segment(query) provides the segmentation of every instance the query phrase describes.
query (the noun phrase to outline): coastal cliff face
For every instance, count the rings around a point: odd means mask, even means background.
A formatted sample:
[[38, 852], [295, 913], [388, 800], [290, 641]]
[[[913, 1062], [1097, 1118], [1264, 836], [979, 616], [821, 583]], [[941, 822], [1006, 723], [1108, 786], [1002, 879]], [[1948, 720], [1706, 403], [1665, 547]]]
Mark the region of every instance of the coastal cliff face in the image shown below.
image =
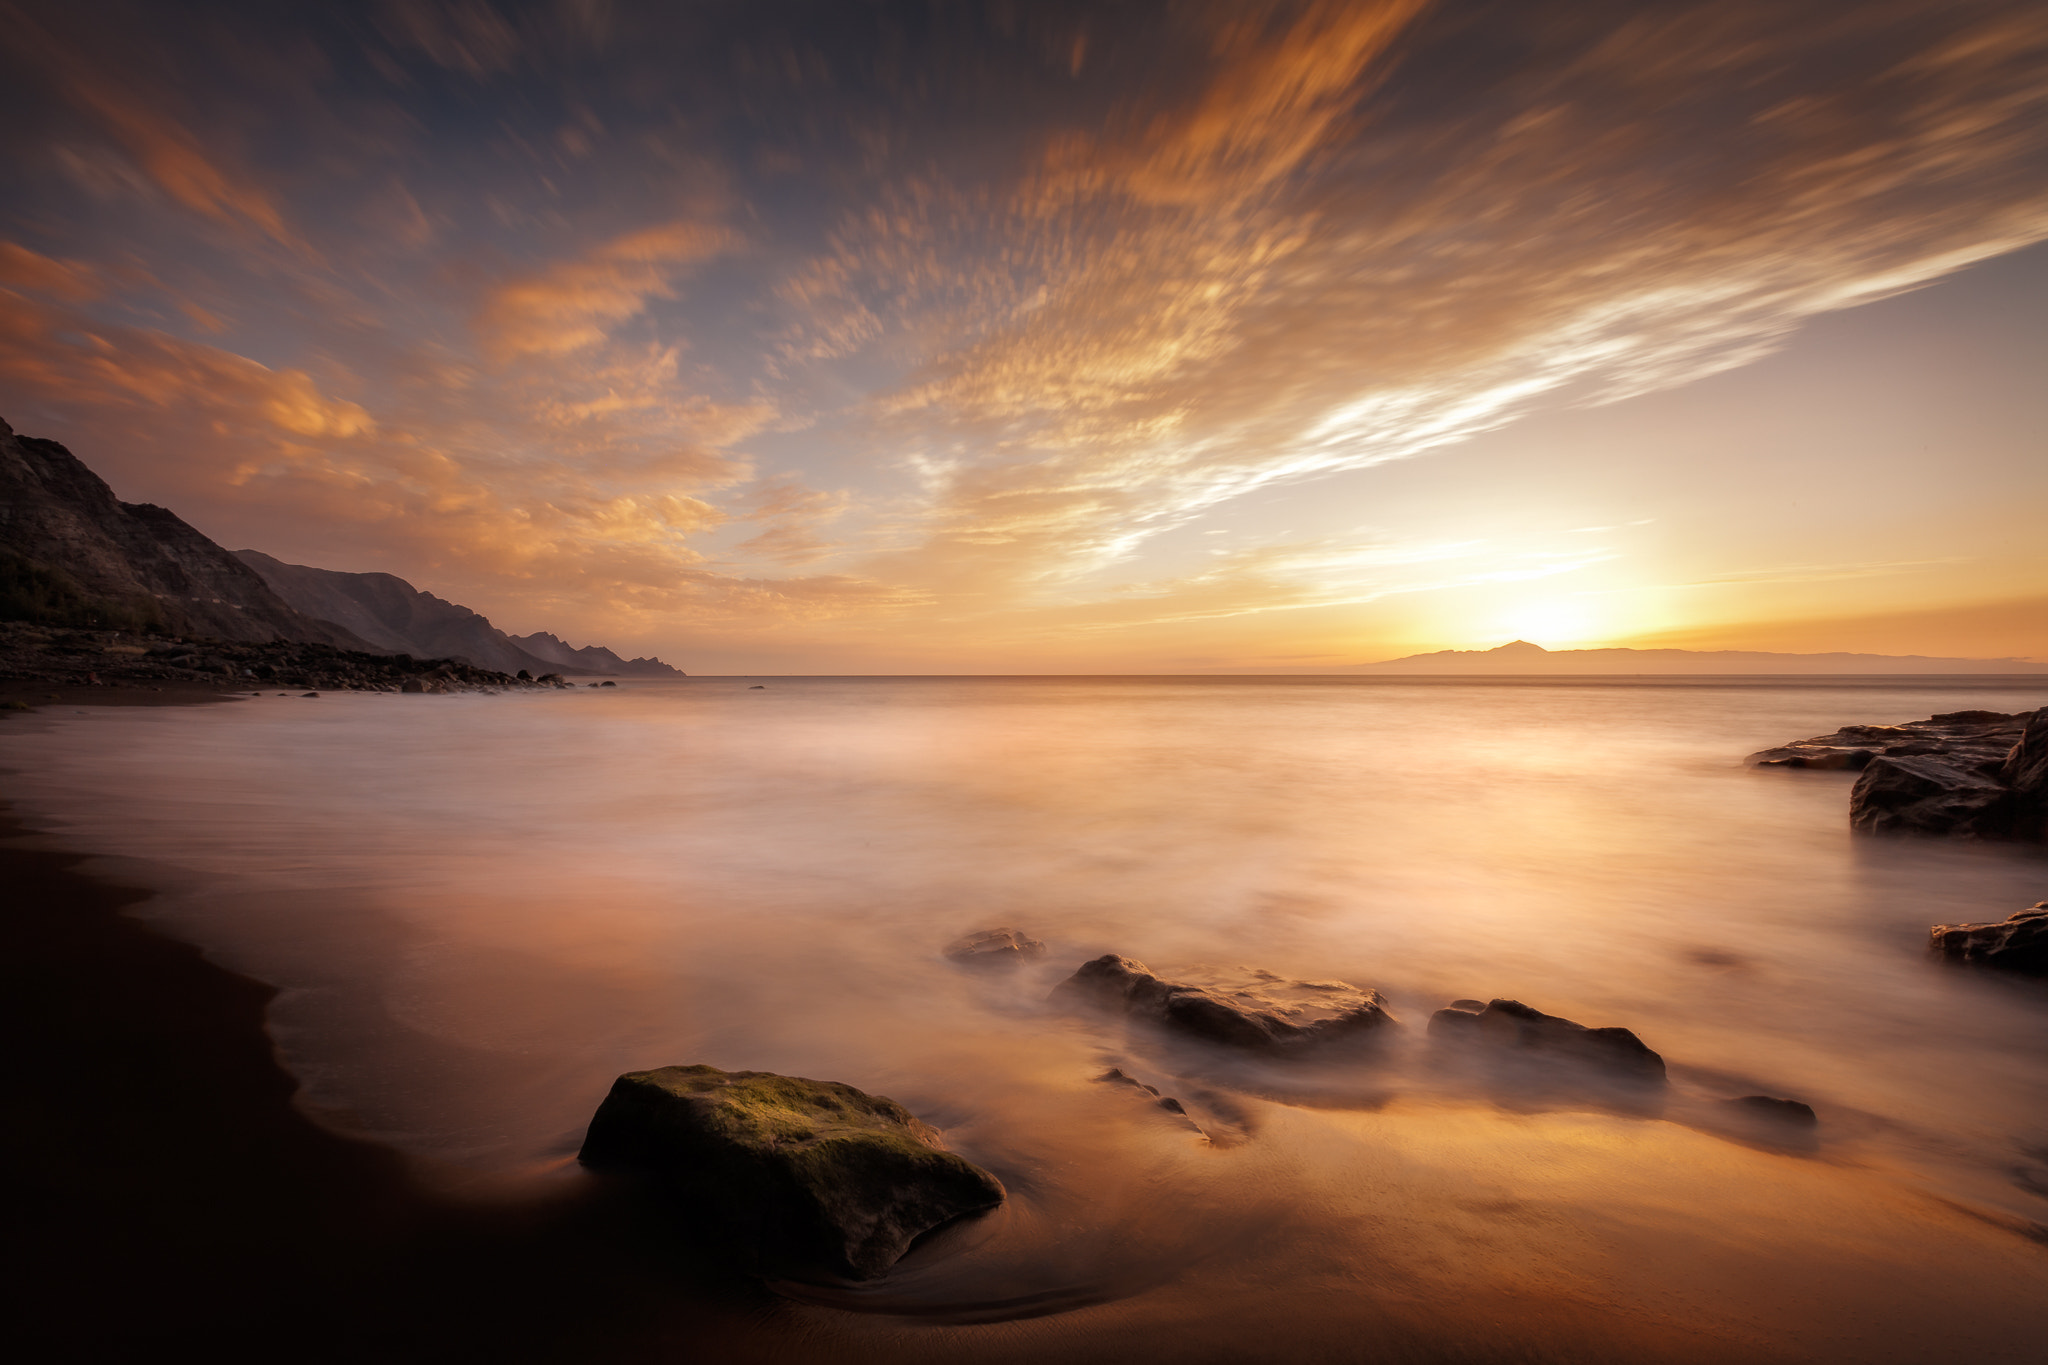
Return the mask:
[[391, 574], [343, 572], [289, 564], [255, 550], [239, 550], [233, 556], [260, 575], [275, 592], [298, 610], [340, 623], [381, 650], [424, 658], [460, 657], [477, 666], [511, 674], [524, 669], [536, 675], [562, 671], [561, 664], [521, 649], [483, 616], [466, 607], [436, 597]]
[[425, 657], [458, 657], [482, 667], [512, 674], [524, 669], [536, 675], [555, 672], [654, 677], [681, 677], [685, 675], [656, 659], [626, 660], [600, 645], [574, 649], [550, 633], [511, 637], [478, 612], [417, 589], [407, 581], [388, 573], [355, 573], [288, 564], [256, 550], [241, 550], [233, 553], [297, 610], [340, 623], [382, 649]]
[[640, 677], [684, 677], [684, 673], [654, 657], [637, 657], [629, 660], [602, 646], [572, 647], [551, 633], [539, 632], [531, 635], [509, 637], [513, 645], [548, 662], [550, 666], [565, 670]]
[[373, 646], [343, 627], [294, 609], [248, 567], [164, 507], [120, 502], [106, 483], [58, 442], [19, 436], [0, 419], [0, 553], [5, 553], [9, 592], [26, 608], [42, 604], [58, 624], [107, 626], [253, 642], [287, 639], [367, 651]]

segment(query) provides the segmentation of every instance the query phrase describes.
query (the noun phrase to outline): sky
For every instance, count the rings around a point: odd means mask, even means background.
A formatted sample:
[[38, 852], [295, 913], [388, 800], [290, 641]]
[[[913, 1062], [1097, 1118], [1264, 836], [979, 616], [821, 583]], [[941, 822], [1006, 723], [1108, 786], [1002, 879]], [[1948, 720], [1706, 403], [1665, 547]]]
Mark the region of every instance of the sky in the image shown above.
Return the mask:
[[1660, 646], [2048, 658], [2048, 118], [2048, 11], [2034, 0], [1287, 0], [629, 3], [624, 0], [0, 4], [0, 412], [19, 432], [62, 440], [129, 500], [165, 504], [221, 543], [331, 569], [393, 572], [518, 634], [543, 629], [706, 673], [1331, 671], [1434, 648]]

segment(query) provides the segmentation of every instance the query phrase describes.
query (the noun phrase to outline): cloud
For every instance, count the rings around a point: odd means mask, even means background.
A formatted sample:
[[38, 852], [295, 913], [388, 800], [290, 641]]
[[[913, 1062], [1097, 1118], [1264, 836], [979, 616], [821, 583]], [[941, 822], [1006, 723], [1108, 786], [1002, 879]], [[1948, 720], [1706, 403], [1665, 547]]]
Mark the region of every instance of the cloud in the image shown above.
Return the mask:
[[1214, 563], [1197, 572], [1167, 579], [1130, 583], [1083, 606], [1045, 612], [1065, 628], [1099, 631], [1287, 611], [1366, 604], [1394, 595], [1533, 580], [1571, 573], [1614, 558], [1605, 548], [1581, 546], [1562, 551], [1534, 545], [1515, 546], [1483, 541], [1379, 541], [1361, 544], [1333, 537], [1214, 552]]
[[[696, 622], [767, 624], [899, 611], [926, 600], [925, 593], [840, 572], [773, 579], [711, 566], [690, 540], [740, 517], [764, 524], [763, 559], [793, 563], [817, 558], [804, 537], [844, 508], [844, 497], [773, 480], [730, 513], [677, 487], [730, 484], [748, 471], [719, 448], [756, 430], [770, 415], [759, 407], [686, 400], [659, 406], [640, 401], [631, 383], [673, 378], [672, 357], [658, 355], [582, 377], [587, 383], [610, 377], [618, 403], [533, 402], [529, 425], [503, 418], [483, 427], [449, 398], [446, 382], [422, 386], [431, 402], [399, 407], [381, 420], [360, 404], [327, 392], [307, 371], [273, 369], [231, 352], [149, 329], [102, 325], [75, 312], [0, 289], [0, 397], [22, 429], [39, 434], [22, 409], [67, 411], [75, 451], [132, 498], [136, 482], [222, 537], [341, 567], [395, 569], [486, 609], [516, 590], [528, 628], [546, 624], [551, 609], [585, 630], [635, 633]], [[581, 459], [565, 457], [564, 432], [583, 440]], [[550, 458], [522, 457], [537, 446]]]
[[376, 424], [360, 405], [325, 395], [304, 370], [276, 370], [217, 348], [186, 342], [161, 332], [99, 326], [81, 317], [0, 289], [0, 371], [15, 387], [33, 392], [43, 399], [86, 406], [154, 409], [177, 406], [204, 415], [207, 426], [229, 423], [262, 429], [273, 438], [348, 438], [370, 432]]
[[524, 355], [553, 356], [585, 349], [608, 339], [611, 326], [642, 313], [651, 299], [673, 297], [673, 281], [684, 268], [727, 248], [733, 239], [723, 229], [695, 222], [679, 221], [628, 233], [610, 240], [585, 255], [507, 280], [489, 292], [478, 314], [477, 325], [487, 349], [502, 360]]
[[107, 290], [96, 269], [86, 262], [53, 259], [11, 242], [0, 241], [0, 284], [47, 295], [73, 303], [84, 302], [101, 297]]
[[822, 534], [823, 527], [848, 511], [852, 499], [842, 490], [827, 491], [807, 487], [793, 477], [760, 481], [747, 501], [747, 519], [764, 529], [735, 546], [734, 554], [752, 560], [787, 566], [815, 563], [838, 547]]
[[[2021, 0], [1955, 6], [1626, 0], [1208, 0], [1006, 7], [389, 4], [362, 17], [264, 19], [198, 0], [205, 24], [130, 9], [132, 40], [38, 42], [0, 142], [34, 173], [15, 231], [52, 254], [0, 243], [6, 402], [52, 415], [179, 504], [355, 564], [433, 574], [435, 588], [613, 621], [895, 622], [901, 629], [1085, 631], [1352, 604], [1500, 575], [1565, 573], [1590, 554], [1432, 516], [1443, 534], [1321, 538], [1276, 520], [1190, 568], [1181, 529], [1318, 479], [1427, 455], [1549, 403], [1597, 402], [1676, 384], [1767, 354], [1812, 315], [1882, 297], [2048, 234], [2048, 16]], [[55, 3], [28, 4], [55, 31], [82, 33]], [[1371, 525], [1374, 480], [1342, 485]]]
[[378, 8], [376, 26], [398, 46], [418, 51], [439, 65], [477, 79], [512, 70], [521, 52], [521, 40], [516, 28], [485, 0], [388, 0]]
[[[791, 287], [821, 318], [788, 354], [830, 356], [880, 345], [893, 332], [939, 335], [921, 374], [877, 401], [879, 427], [936, 489], [921, 566], [906, 557], [895, 568], [984, 592], [1038, 593], [1132, 556], [1151, 538], [1247, 492], [1415, 456], [1503, 424], [1542, 401], [1606, 401], [1690, 380], [1768, 354], [1807, 317], [1895, 292], [2048, 234], [2048, 183], [2036, 171], [2048, 150], [2048, 18], [2019, 5], [1944, 12], [1888, 3], [1854, 10], [1719, 3], [1598, 7], [1566, 23], [1549, 7], [1486, 6], [1466, 16], [1408, 6], [1275, 5], [1190, 11], [1209, 25], [1208, 60], [1192, 97], [1128, 96], [1101, 135], [1053, 134], [1036, 166], [1001, 197], [921, 173], [897, 186], [880, 210], [842, 222], [833, 250]], [[1491, 78], [1466, 70], [1473, 24], [1544, 57]]]

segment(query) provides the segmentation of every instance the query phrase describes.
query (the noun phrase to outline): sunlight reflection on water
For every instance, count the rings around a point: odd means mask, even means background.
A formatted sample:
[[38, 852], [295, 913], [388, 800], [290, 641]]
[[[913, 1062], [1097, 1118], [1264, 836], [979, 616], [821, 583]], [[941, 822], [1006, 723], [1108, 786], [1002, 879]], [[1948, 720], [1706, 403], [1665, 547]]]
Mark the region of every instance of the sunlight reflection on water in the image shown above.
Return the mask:
[[[558, 1169], [617, 1071], [692, 1061], [841, 1079], [904, 1100], [1019, 1194], [954, 1260], [914, 1258], [886, 1292], [895, 1311], [1020, 1294], [1137, 1295], [1112, 1337], [1169, 1299], [1364, 1276], [1383, 1315], [1440, 1295], [1627, 1306], [1610, 1346], [1681, 1320], [1713, 1348], [1769, 1356], [1755, 1321], [1819, 1314], [1843, 1333], [1941, 1259], [1946, 1275], [2004, 1281], [2015, 1306], [1975, 1328], [1990, 1359], [2043, 1318], [2048, 1257], [2010, 1230], [2048, 1222], [2048, 1202], [2011, 1177], [2048, 1143], [2048, 995], [2031, 986], [1940, 969], [1921, 953], [1930, 922], [1994, 918], [2048, 896], [2048, 861], [2038, 849], [1852, 839], [1844, 815], [1850, 775], [1745, 770], [1745, 752], [1854, 721], [1896, 721], [1963, 706], [2018, 710], [2044, 698], [2001, 684], [1627, 686], [1094, 679], [701, 681], [544, 696], [274, 698], [215, 708], [109, 710], [9, 738], [1, 756], [29, 814], [79, 848], [178, 868], [182, 885], [146, 910], [229, 965], [282, 986], [273, 1029], [312, 1104], [336, 1120], [460, 1172]], [[1286, 1075], [1189, 1074], [1177, 1059], [1043, 1010], [1043, 993], [1078, 962], [1109, 950], [1155, 966], [1235, 962], [1380, 988], [1408, 1030], [1375, 1066]], [[1439, 1065], [1419, 1039], [1429, 1011], [1461, 996], [1512, 996], [1589, 1024], [1630, 1026], [1674, 1067], [1664, 1116], [1629, 1117], [1598, 1099], [1499, 1093]], [[1824, 1116], [1818, 1150], [1803, 1159], [1714, 1126], [1716, 1098], [1761, 1090], [1809, 1100]], [[936, 953], [957, 932], [1020, 925], [1051, 946], [1045, 970], [994, 980], [953, 971]], [[1110, 1060], [1140, 1071], [1222, 1133], [1234, 1106], [1248, 1139], [1224, 1152], [1087, 1081]], [[1708, 1311], [1678, 1286], [1702, 1276], [1749, 1284], [1741, 1310]], [[1859, 1358], [1911, 1360], [1935, 1324], [1915, 1317]], [[1975, 1211], [1959, 1222], [1927, 1193]]]

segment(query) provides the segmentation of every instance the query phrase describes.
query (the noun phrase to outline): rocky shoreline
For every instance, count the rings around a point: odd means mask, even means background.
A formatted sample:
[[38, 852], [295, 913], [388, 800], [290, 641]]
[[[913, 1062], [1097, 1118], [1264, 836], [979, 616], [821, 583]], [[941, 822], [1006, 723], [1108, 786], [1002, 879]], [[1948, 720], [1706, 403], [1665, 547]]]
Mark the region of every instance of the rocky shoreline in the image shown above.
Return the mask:
[[1858, 725], [1752, 754], [1745, 761], [1754, 766], [1859, 771], [1850, 799], [1850, 826], [1864, 833], [1907, 833], [2048, 843], [2048, 706], [2037, 710], [2010, 714], [1976, 710], [1937, 714], [1924, 721], [1893, 725]]
[[510, 675], [477, 667], [460, 658], [426, 659], [362, 652], [311, 641], [236, 642], [206, 637], [53, 627], [0, 622], [0, 688], [20, 698], [40, 687], [169, 690], [248, 691], [255, 688], [430, 694], [575, 687], [560, 674]]
[[[1907, 834], [2048, 843], [2048, 706], [2012, 714], [1977, 710], [1938, 714], [1924, 721], [1892, 725], [1858, 725], [1748, 755], [1751, 766], [1859, 771], [1850, 799], [1850, 824], [1856, 831], [1872, 834]], [[1930, 951], [1947, 960], [2033, 975], [2048, 974], [2048, 901], [1998, 921], [1936, 924], [1930, 927]]]

